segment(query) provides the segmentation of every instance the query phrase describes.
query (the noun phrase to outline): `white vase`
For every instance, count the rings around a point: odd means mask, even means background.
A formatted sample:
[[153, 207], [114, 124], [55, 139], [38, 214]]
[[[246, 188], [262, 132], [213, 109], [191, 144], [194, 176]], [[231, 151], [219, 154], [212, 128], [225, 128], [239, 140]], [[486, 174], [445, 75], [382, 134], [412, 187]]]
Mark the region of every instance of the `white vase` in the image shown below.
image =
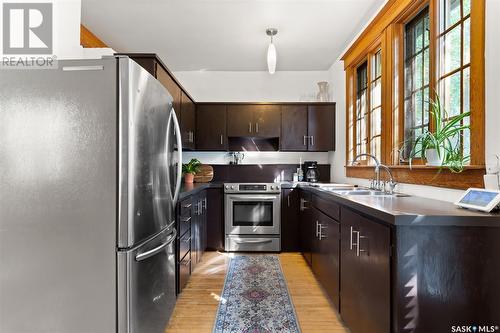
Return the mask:
[[425, 150], [426, 164], [428, 166], [442, 166], [444, 161], [444, 155], [445, 155], [443, 151], [439, 154], [437, 149], [427, 149]]
[[329, 83], [325, 81], [323, 81], [317, 83], [319, 88], [319, 92], [317, 94], [316, 98], [318, 102], [329, 102], [330, 100], [329, 87]]

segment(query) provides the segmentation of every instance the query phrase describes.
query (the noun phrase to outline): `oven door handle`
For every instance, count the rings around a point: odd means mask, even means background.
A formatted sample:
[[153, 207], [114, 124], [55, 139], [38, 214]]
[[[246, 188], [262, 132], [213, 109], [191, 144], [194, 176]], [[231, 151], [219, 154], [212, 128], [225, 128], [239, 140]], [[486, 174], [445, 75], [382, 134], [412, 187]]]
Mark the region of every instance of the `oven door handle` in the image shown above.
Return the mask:
[[246, 194], [244, 195], [232, 195], [228, 196], [228, 199], [233, 200], [237, 200], [246, 201], [250, 200], [259, 201], [273, 201], [279, 199], [279, 195], [252, 195]]
[[234, 239], [234, 242], [238, 244], [258, 244], [271, 243], [272, 241], [272, 239], [256, 238], [257, 239], [247, 240], [241, 239], [237, 238], [239, 239]]

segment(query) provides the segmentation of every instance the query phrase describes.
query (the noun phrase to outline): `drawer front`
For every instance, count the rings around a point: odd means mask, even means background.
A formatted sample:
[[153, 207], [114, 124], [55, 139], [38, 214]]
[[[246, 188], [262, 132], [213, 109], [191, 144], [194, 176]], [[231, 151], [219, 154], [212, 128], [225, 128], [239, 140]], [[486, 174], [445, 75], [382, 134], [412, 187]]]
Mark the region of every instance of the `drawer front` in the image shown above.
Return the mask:
[[188, 281], [191, 274], [191, 261], [190, 254], [189, 251], [179, 264], [179, 287], [180, 291], [185, 287]]
[[184, 235], [191, 227], [191, 223], [192, 217], [190, 216], [186, 217], [180, 216], [179, 220], [179, 235]]
[[338, 221], [340, 220], [340, 206], [336, 203], [330, 200], [324, 199], [316, 195], [313, 195], [313, 206], [324, 213], [325, 214], [334, 219]]
[[186, 199], [185, 199], [179, 203], [180, 207], [180, 217], [183, 218], [191, 217], [193, 214], [192, 215], [193, 207], [192, 198], [190, 197]]
[[190, 232], [186, 232], [183, 236], [179, 237], [179, 258], [182, 258], [190, 251], [191, 247], [191, 234]]
[[280, 251], [280, 237], [268, 237], [264, 236], [262, 237], [242, 236], [226, 235], [225, 244], [225, 251], [236, 252], [276, 252]]

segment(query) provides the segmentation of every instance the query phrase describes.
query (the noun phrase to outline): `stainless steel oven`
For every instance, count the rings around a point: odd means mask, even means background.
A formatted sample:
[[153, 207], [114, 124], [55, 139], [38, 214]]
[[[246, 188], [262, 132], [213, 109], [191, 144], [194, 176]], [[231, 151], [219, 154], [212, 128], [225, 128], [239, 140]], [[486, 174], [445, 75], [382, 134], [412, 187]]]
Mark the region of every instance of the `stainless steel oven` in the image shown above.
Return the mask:
[[280, 251], [280, 214], [281, 192], [280, 185], [275, 183], [242, 183], [230, 183], [224, 185], [225, 197], [225, 247], [226, 251]]

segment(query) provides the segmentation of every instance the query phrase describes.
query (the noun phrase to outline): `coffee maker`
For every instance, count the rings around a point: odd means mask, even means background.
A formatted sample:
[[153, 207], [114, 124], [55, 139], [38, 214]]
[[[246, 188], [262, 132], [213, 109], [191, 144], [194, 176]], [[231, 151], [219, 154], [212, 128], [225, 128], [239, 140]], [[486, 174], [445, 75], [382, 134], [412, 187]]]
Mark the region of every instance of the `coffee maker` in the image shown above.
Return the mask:
[[318, 182], [319, 180], [320, 175], [318, 169], [317, 161], [306, 161], [303, 166], [304, 168], [305, 181], [310, 182]]

